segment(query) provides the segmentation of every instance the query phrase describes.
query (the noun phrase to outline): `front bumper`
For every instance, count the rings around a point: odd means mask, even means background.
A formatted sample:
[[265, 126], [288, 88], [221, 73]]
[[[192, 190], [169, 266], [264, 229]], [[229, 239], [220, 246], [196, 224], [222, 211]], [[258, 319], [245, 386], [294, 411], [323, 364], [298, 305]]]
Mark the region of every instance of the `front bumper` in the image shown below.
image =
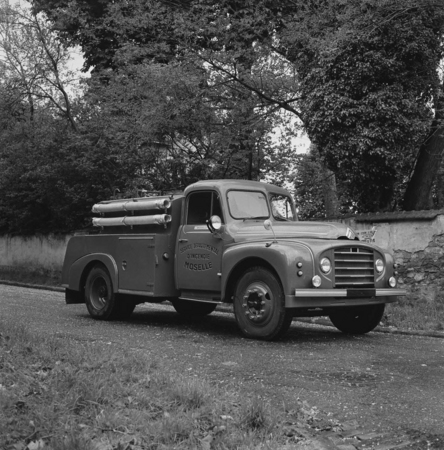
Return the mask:
[[295, 292], [295, 297], [366, 297], [398, 296], [406, 295], [406, 291], [403, 289], [388, 288], [384, 289], [320, 289], [313, 288], [309, 289], [297, 289]]
[[367, 305], [379, 303], [388, 303], [396, 301], [398, 296], [405, 296], [407, 292], [403, 289], [392, 288], [372, 289], [320, 289], [312, 288], [310, 289], [296, 289], [295, 294], [286, 296], [285, 306], [288, 308], [324, 308], [338, 306], [350, 306]]

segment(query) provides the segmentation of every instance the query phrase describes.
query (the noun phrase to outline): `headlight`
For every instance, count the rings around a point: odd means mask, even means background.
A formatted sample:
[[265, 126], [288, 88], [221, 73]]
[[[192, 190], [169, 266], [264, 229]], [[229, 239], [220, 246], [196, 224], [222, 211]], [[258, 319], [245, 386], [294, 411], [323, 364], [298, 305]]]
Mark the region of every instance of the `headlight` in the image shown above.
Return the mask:
[[378, 273], [382, 273], [384, 269], [384, 264], [382, 260], [380, 259], [379, 259], [375, 261], [375, 268]]
[[328, 274], [331, 270], [331, 263], [330, 259], [325, 257], [326, 258], [322, 258], [320, 262], [320, 267], [323, 273]]

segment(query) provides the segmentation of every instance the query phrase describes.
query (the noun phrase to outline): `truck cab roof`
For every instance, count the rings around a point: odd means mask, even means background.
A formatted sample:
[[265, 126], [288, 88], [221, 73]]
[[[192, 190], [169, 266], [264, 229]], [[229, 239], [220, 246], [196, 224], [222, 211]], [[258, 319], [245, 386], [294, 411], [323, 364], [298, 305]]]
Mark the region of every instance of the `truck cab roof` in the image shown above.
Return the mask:
[[186, 195], [192, 191], [207, 189], [213, 189], [217, 190], [223, 194], [228, 191], [234, 189], [249, 190], [260, 191], [266, 193], [272, 193], [284, 195], [291, 195], [286, 189], [277, 186], [262, 182], [247, 180], [235, 180], [225, 179], [223, 180], [207, 180], [199, 181], [190, 185], [185, 189], [184, 194]]

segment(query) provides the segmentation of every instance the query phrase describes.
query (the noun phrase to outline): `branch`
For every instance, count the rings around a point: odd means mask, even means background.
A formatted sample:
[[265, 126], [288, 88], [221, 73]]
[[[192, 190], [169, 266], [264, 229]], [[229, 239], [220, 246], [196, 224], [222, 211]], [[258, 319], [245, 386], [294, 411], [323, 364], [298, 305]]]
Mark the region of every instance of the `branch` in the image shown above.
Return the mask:
[[198, 58], [207, 63], [218, 71], [223, 73], [229, 77], [232, 80], [244, 87], [250, 91], [255, 93], [258, 97], [264, 100], [270, 104], [274, 104], [294, 114], [303, 122], [300, 112], [290, 105], [292, 103], [300, 99], [296, 97], [286, 101], [282, 101], [272, 98], [268, 96], [263, 92], [259, 89], [252, 86], [222, 66], [210, 59], [205, 57], [201, 54], [194, 50], [190, 48], [190, 49]]

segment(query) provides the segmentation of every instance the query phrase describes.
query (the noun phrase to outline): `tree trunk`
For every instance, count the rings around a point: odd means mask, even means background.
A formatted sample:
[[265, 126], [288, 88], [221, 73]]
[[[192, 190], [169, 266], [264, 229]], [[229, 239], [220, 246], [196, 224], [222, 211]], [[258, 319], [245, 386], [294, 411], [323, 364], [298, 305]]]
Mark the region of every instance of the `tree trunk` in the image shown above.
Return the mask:
[[436, 182], [436, 200], [435, 204], [438, 210], [444, 208], [444, 171], [442, 166], [441, 166], [438, 172]]
[[428, 137], [420, 147], [416, 163], [413, 174], [408, 184], [404, 197], [404, 210], [424, 210], [433, 208], [432, 195], [432, 189], [440, 167], [444, 149], [444, 125], [442, 121], [443, 117], [443, 111], [439, 109], [442, 105], [442, 101], [438, 100], [436, 106], [436, 114]]
[[335, 174], [330, 170], [321, 162], [322, 171], [323, 175], [323, 195], [327, 218], [335, 217], [339, 217], [339, 202], [337, 194], [337, 188]]
[[324, 202], [326, 217], [331, 218], [338, 217], [340, 214], [340, 203], [338, 197], [337, 190], [336, 177], [334, 172], [328, 168], [320, 154], [318, 145], [311, 143], [309, 151], [317, 161], [319, 165], [322, 177], [322, 194]]

